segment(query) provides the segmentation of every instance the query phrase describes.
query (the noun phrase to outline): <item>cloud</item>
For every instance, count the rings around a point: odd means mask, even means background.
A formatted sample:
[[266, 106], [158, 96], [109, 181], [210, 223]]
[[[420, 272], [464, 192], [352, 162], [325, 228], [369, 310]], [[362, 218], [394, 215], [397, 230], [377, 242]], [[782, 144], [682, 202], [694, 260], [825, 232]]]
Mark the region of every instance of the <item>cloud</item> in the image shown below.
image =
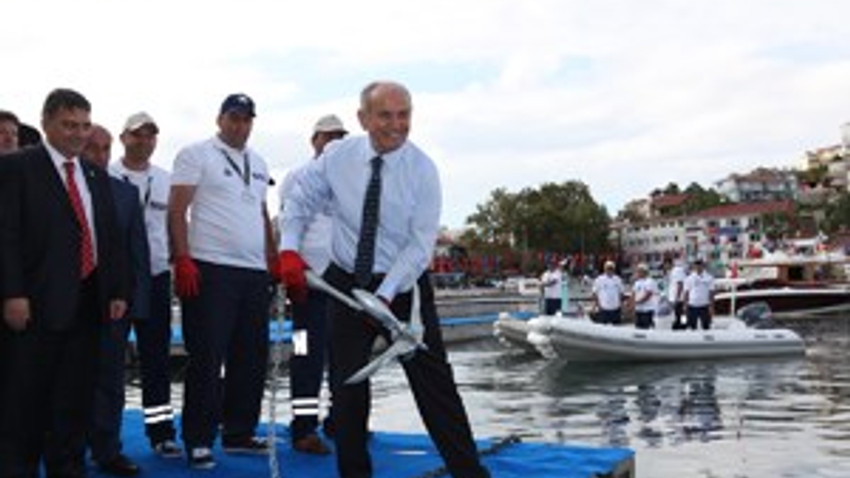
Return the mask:
[[11, 65], [0, 89], [0, 106], [16, 111], [24, 120], [35, 124], [44, 95], [57, 85], [77, 88], [92, 99], [95, 119], [115, 129], [135, 110], [148, 110], [163, 127], [154, 161], [168, 168], [179, 147], [213, 134], [218, 104], [226, 94], [242, 90], [255, 98], [259, 111], [251, 144], [267, 158], [275, 175], [310, 156], [306, 137], [316, 117], [334, 111], [356, 132], [357, 91], [374, 78], [397, 78], [412, 87], [415, 106], [412, 138], [434, 157], [441, 169], [445, 201], [444, 224], [458, 227], [497, 186], [512, 190], [575, 179], [584, 181], [613, 214], [627, 201], [669, 182], [710, 184], [728, 174], [763, 166], [793, 166], [806, 150], [839, 142], [839, 126], [850, 119], [846, 90], [850, 80], [850, 6], [840, 1], [627, 0], [573, 1], [469, 0], [462, 2], [321, 1], [290, 4], [272, 1], [151, 1], [140, 4], [99, 0], [16, 0], [4, 5], [5, 24], [0, 39], [4, 64]]

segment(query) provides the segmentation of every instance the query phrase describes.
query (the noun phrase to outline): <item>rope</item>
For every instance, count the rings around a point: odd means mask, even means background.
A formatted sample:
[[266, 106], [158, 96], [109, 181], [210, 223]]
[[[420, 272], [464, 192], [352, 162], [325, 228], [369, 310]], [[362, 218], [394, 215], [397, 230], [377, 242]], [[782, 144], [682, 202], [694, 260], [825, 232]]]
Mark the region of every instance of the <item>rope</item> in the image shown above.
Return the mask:
[[271, 478], [280, 478], [281, 474], [277, 453], [276, 425], [277, 415], [276, 405], [279, 386], [277, 380], [283, 360], [284, 350], [284, 341], [283, 337], [285, 314], [285, 290], [282, 283], [277, 289], [272, 305], [272, 314], [275, 318], [276, 338], [271, 350], [272, 366], [270, 376], [269, 421], [267, 425], [267, 438], [269, 449], [268, 460]]
[[[489, 446], [479, 451], [479, 456], [481, 457], [493, 455], [510, 446], [521, 443], [521, 438], [517, 435], [509, 435], [505, 437], [497, 440]], [[440, 467], [417, 476], [413, 478], [436, 478], [442, 476], [448, 475], [448, 469], [444, 466]]]

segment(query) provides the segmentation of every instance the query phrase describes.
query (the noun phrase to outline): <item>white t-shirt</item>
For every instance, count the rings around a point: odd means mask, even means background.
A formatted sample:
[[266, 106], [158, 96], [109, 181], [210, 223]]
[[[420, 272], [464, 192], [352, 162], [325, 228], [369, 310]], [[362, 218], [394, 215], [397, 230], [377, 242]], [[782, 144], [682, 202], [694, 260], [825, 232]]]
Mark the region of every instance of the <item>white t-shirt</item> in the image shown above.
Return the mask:
[[624, 292], [624, 288], [621, 278], [615, 275], [610, 276], [603, 273], [594, 280], [592, 291], [596, 296], [600, 308], [604, 310], [615, 310], [621, 308], [621, 297]]
[[704, 270], [700, 275], [694, 270], [687, 278], [684, 283], [684, 289], [688, 294], [688, 298], [687, 305], [695, 307], [704, 307], [709, 305], [711, 300], [711, 293], [714, 288], [714, 277]]
[[[299, 251], [305, 261], [313, 270], [321, 274], [328, 266], [330, 262], [330, 249], [332, 233], [332, 217], [329, 208], [325, 207], [323, 211], [315, 214], [312, 221], [307, 227], [302, 238]], [[286, 197], [291, 193], [297, 182], [297, 176], [302, 174], [307, 164], [289, 172], [285, 177], [279, 189], [280, 199], [280, 211], [278, 215], [278, 220], [281, 230], [286, 212]]]
[[554, 270], [548, 270], [543, 273], [540, 279], [544, 287], [544, 297], [548, 299], [561, 299], [562, 272], [558, 269]]
[[[635, 299], [635, 310], [641, 312], [655, 311], [658, 303], [659, 291], [656, 281], [650, 277], [636, 280], [633, 286], [633, 291]], [[648, 294], [649, 298], [642, 302], [637, 302], [646, 296]]]
[[[687, 276], [684, 267], [680, 264], [676, 264], [669, 273], [668, 278], [668, 288], [667, 292], [669, 301], [672, 303], [680, 302], [682, 299], [682, 294], [684, 290], [683, 284]], [[678, 288], [677, 284], [681, 284]]]
[[164, 169], [152, 164], [144, 171], [138, 171], [127, 168], [121, 160], [110, 164], [109, 170], [112, 175], [136, 186], [139, 192], [141, 206], [144, 212], [144, 217], [150, 251], [151, 275], [157, 275], [169, 270], [169, 252], [167, 226], [167, 212], [171, 181], [170, 173]]
[[175, 160], [172, 176], [172, 185], [196, 185], [194, 197], [190, 206], [188, 240], [190, 254], [193, 258], [217, 264], [254, 269], [266, 270], [266, 238], [264, 218], [265, 199], [269, 184], [269, 177], [266, 164], [262, 157], [248, 148], [238, 152], [216, 137], [186, 147], [179, 152]]

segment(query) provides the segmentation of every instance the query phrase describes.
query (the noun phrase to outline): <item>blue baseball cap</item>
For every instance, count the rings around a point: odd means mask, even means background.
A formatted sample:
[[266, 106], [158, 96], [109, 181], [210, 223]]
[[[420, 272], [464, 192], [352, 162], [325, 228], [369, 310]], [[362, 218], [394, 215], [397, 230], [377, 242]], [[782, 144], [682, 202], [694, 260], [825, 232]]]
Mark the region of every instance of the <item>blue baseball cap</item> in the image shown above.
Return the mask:
[[247, 114], [252, 117], [256, 117], [255, 109], [255, 105], [252, 99], [248, 96], [242, 93], [237, 93], [227, 96], [221, 105], [220, 114], [224, 114], [232, 112]]

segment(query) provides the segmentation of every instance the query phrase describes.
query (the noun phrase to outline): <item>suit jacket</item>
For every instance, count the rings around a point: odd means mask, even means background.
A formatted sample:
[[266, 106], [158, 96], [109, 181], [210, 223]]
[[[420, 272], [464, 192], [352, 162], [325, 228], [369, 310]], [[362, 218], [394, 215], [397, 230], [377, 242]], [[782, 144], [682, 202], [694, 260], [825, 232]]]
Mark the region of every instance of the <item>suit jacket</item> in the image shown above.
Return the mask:
[[[45, 147], [40, 145], [24, 149], [5, 158], [9, 162], [3, 174], [8, 175], [2, 193], [6, 211], [2, 234], [2, 268], [3, 298], [26, 297], [30, 300], [31, 326], [36, 329], [62, 331], [75, 327], [75, 318], [82, 281], [80, 277], [80, 228], [69, 199], [63, 178], [58, 173]], [[129, 277], [123, 239], [116, 226], [116, 215], [108, 173], [88, 163], [81, 161], [81, 168], [91, 195], [94, 228], [97, 244], [97, 260], [96, 281], [98, 309], [92, 320], [108, 320], [108, 301], [116, 299], [128, 300]]]
[[150, 251], [144, 218], [144, 214], [139, 201], [139, 194], [136, 186], [128, 182], [110, 176], [110, 184], [116, 211], [116, 225], [126, 244], [125, 255], [128, 262], [131, 281], [131, 296], [127, 317], [133, 319], [146, 319], [150, 314], [151, 272], [150, 259]]

